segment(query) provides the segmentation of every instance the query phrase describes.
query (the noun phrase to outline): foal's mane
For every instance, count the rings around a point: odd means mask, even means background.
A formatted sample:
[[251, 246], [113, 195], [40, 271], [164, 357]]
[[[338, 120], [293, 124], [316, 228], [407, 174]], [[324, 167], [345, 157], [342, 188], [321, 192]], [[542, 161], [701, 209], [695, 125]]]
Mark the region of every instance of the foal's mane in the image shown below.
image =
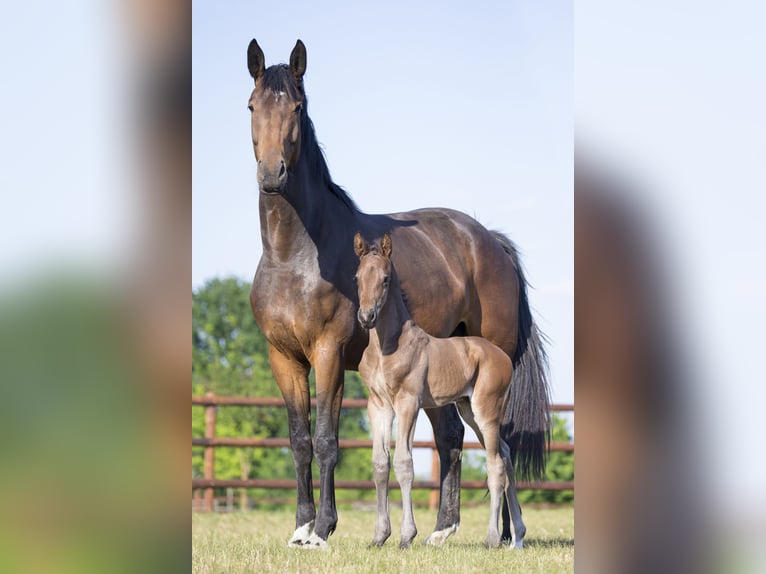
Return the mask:
[[354, 201], [346, 191], [332, 180], [324, 153], [317, 140], [313, 123], [308, 114], [308, 101], [302, 86], [297, 84], [289, 66], [285, 64], [272, 65], [264, 71], [262, 79], [263, 85], [274, 93], [285, 92], [294, 100], [304, 99], [301, 114], [301, 152], [306, 158], [311, 175], [317, 179], [336, 197], [353, 212], [359, 211]]

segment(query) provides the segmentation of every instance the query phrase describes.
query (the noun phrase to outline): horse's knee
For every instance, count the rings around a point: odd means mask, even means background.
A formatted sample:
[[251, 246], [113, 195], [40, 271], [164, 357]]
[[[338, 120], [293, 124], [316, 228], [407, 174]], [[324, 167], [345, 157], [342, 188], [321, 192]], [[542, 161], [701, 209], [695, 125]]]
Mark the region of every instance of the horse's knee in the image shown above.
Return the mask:
[[394, 463], [394, 468], [397, 478], [400, 482], [403, 480], [411, 480], [414, 478], [413, 461], [411, 456], [403, 456], [399, 457], [395, 456]]
[[446, 428], [441, 429], [441, 438], [446, 447], [462, 449], [465, 432], [465, 426], [455, 410], [454, 417], [449, 425], [444, 425]]
[[322, 467], [327, 467], [334, 468], [337, 463], [338, 457], [338, 442], [337, 437], [327, 436], [319, 436], [315, 438], [315, 452], [318, 464]]
[[310, 435], [306, 434], [299, 434], [301, 435], [291, 437], [290, 443], [294, 461], [296, 467], [299, 467], [311, 464], [313, 453], [312, 441]]
[[373, 473], [376, 478], [388, 477], [390, 470], [390, 461], [389, 456], [382, 453], [378, 454], [374, 454], [372, 462]]

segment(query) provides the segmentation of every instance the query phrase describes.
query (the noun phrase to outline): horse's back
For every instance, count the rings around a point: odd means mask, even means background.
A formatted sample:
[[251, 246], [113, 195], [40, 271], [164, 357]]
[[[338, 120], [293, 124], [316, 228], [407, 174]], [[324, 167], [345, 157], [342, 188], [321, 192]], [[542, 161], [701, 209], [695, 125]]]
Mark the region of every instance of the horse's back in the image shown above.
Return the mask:
[[417, 323], [430, 334], [439, 337], [451, 336], [462, 323], [466, 334], [485, 337], [512, 357], [517, 343], [519, 282], [514, 262], [492, 232], [467, 214], [446, 208], [427, 208], [413, 211], [391, 214], [385, 217], [400, 223], [389, 227], [395, 247], [392, 255], [405, 297], [408, 309]]

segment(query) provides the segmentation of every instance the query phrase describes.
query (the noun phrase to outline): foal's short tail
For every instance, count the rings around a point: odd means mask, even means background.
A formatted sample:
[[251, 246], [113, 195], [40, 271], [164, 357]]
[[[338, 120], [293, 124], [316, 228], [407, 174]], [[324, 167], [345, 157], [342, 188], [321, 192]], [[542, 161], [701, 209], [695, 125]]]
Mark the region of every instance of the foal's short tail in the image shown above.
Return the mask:
[[515, 267], [519, 283], [518, 320], [518, 338], [516, 351], [512, 358], [514, 368], [511, 384], [504, 411], [503, 423], [500, 430], [502, 439], [510, 446], [516, 479], [543, 480], [550, 437], [548, 361], [544, 346], [546, 339], [533, 320], [527, 296], [527, 284], [516, 247], [508, 238], [497, 232], [492, 232], [511, 258]]

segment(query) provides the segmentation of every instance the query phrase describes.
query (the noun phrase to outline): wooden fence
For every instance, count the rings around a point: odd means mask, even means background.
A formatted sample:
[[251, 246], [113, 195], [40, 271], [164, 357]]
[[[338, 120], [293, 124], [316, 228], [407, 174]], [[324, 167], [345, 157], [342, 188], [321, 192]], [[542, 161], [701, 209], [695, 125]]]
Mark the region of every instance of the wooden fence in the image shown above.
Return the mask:
[[[216, 437], [216, 409], [220, 406], [284, 407], [284, 399], [275, 397], [220, 397], [208, 392], [205, 396], [192, 396], [192, 405], [205, 406], [205, 438], [192, 438], [192, 446], [204, 446], [204, 479], [192, 479], [192, 491], [203, 489], [202, 510], [212, 511], [214, 507], [214, 488], [241, 488], [296, 489], [295, 479], [216, 479], [214, 473], [215, 447], [226, 447], [290, 448], [289, 438], [260, 438]], [[413, 488], [430, 489], [429, 506], [435, 510], [439, 497], [439, 460], [434, 441], [415, 440], [412, 447], [432, 449], [432, 479], [413, 482]], [[547, 482], [517, 482], [517, 489], [562, 490], [574, 490], [574, 482]], [[346, 480], [335, 480], [335, 489], [375, 489], [374, 481]], [[347, 439], [339, 438], [339, 448], [372, 448], [372, 439]], [[367, 399], [343, 398], [342, 408], [366, 409]], [[461, 480], [461, 489], [483, 489], [487, 487], [484, 480]], [[574, 444], [567, 442], [554, 442], [550, 444], [550, 451], [574, 452]], [[549, 408], [553, 412], [574, 412], [574, 404], [554, 404]], [[464, 442], [463, 449], [483, 449], [479, 442]], [[398, 488], [398, 483], [392, 480], [391, 487]], [[310, 405], [315, 406], [317, 401], [312, 397]], [[395, 440], [390, 446], [395, 447]]]

